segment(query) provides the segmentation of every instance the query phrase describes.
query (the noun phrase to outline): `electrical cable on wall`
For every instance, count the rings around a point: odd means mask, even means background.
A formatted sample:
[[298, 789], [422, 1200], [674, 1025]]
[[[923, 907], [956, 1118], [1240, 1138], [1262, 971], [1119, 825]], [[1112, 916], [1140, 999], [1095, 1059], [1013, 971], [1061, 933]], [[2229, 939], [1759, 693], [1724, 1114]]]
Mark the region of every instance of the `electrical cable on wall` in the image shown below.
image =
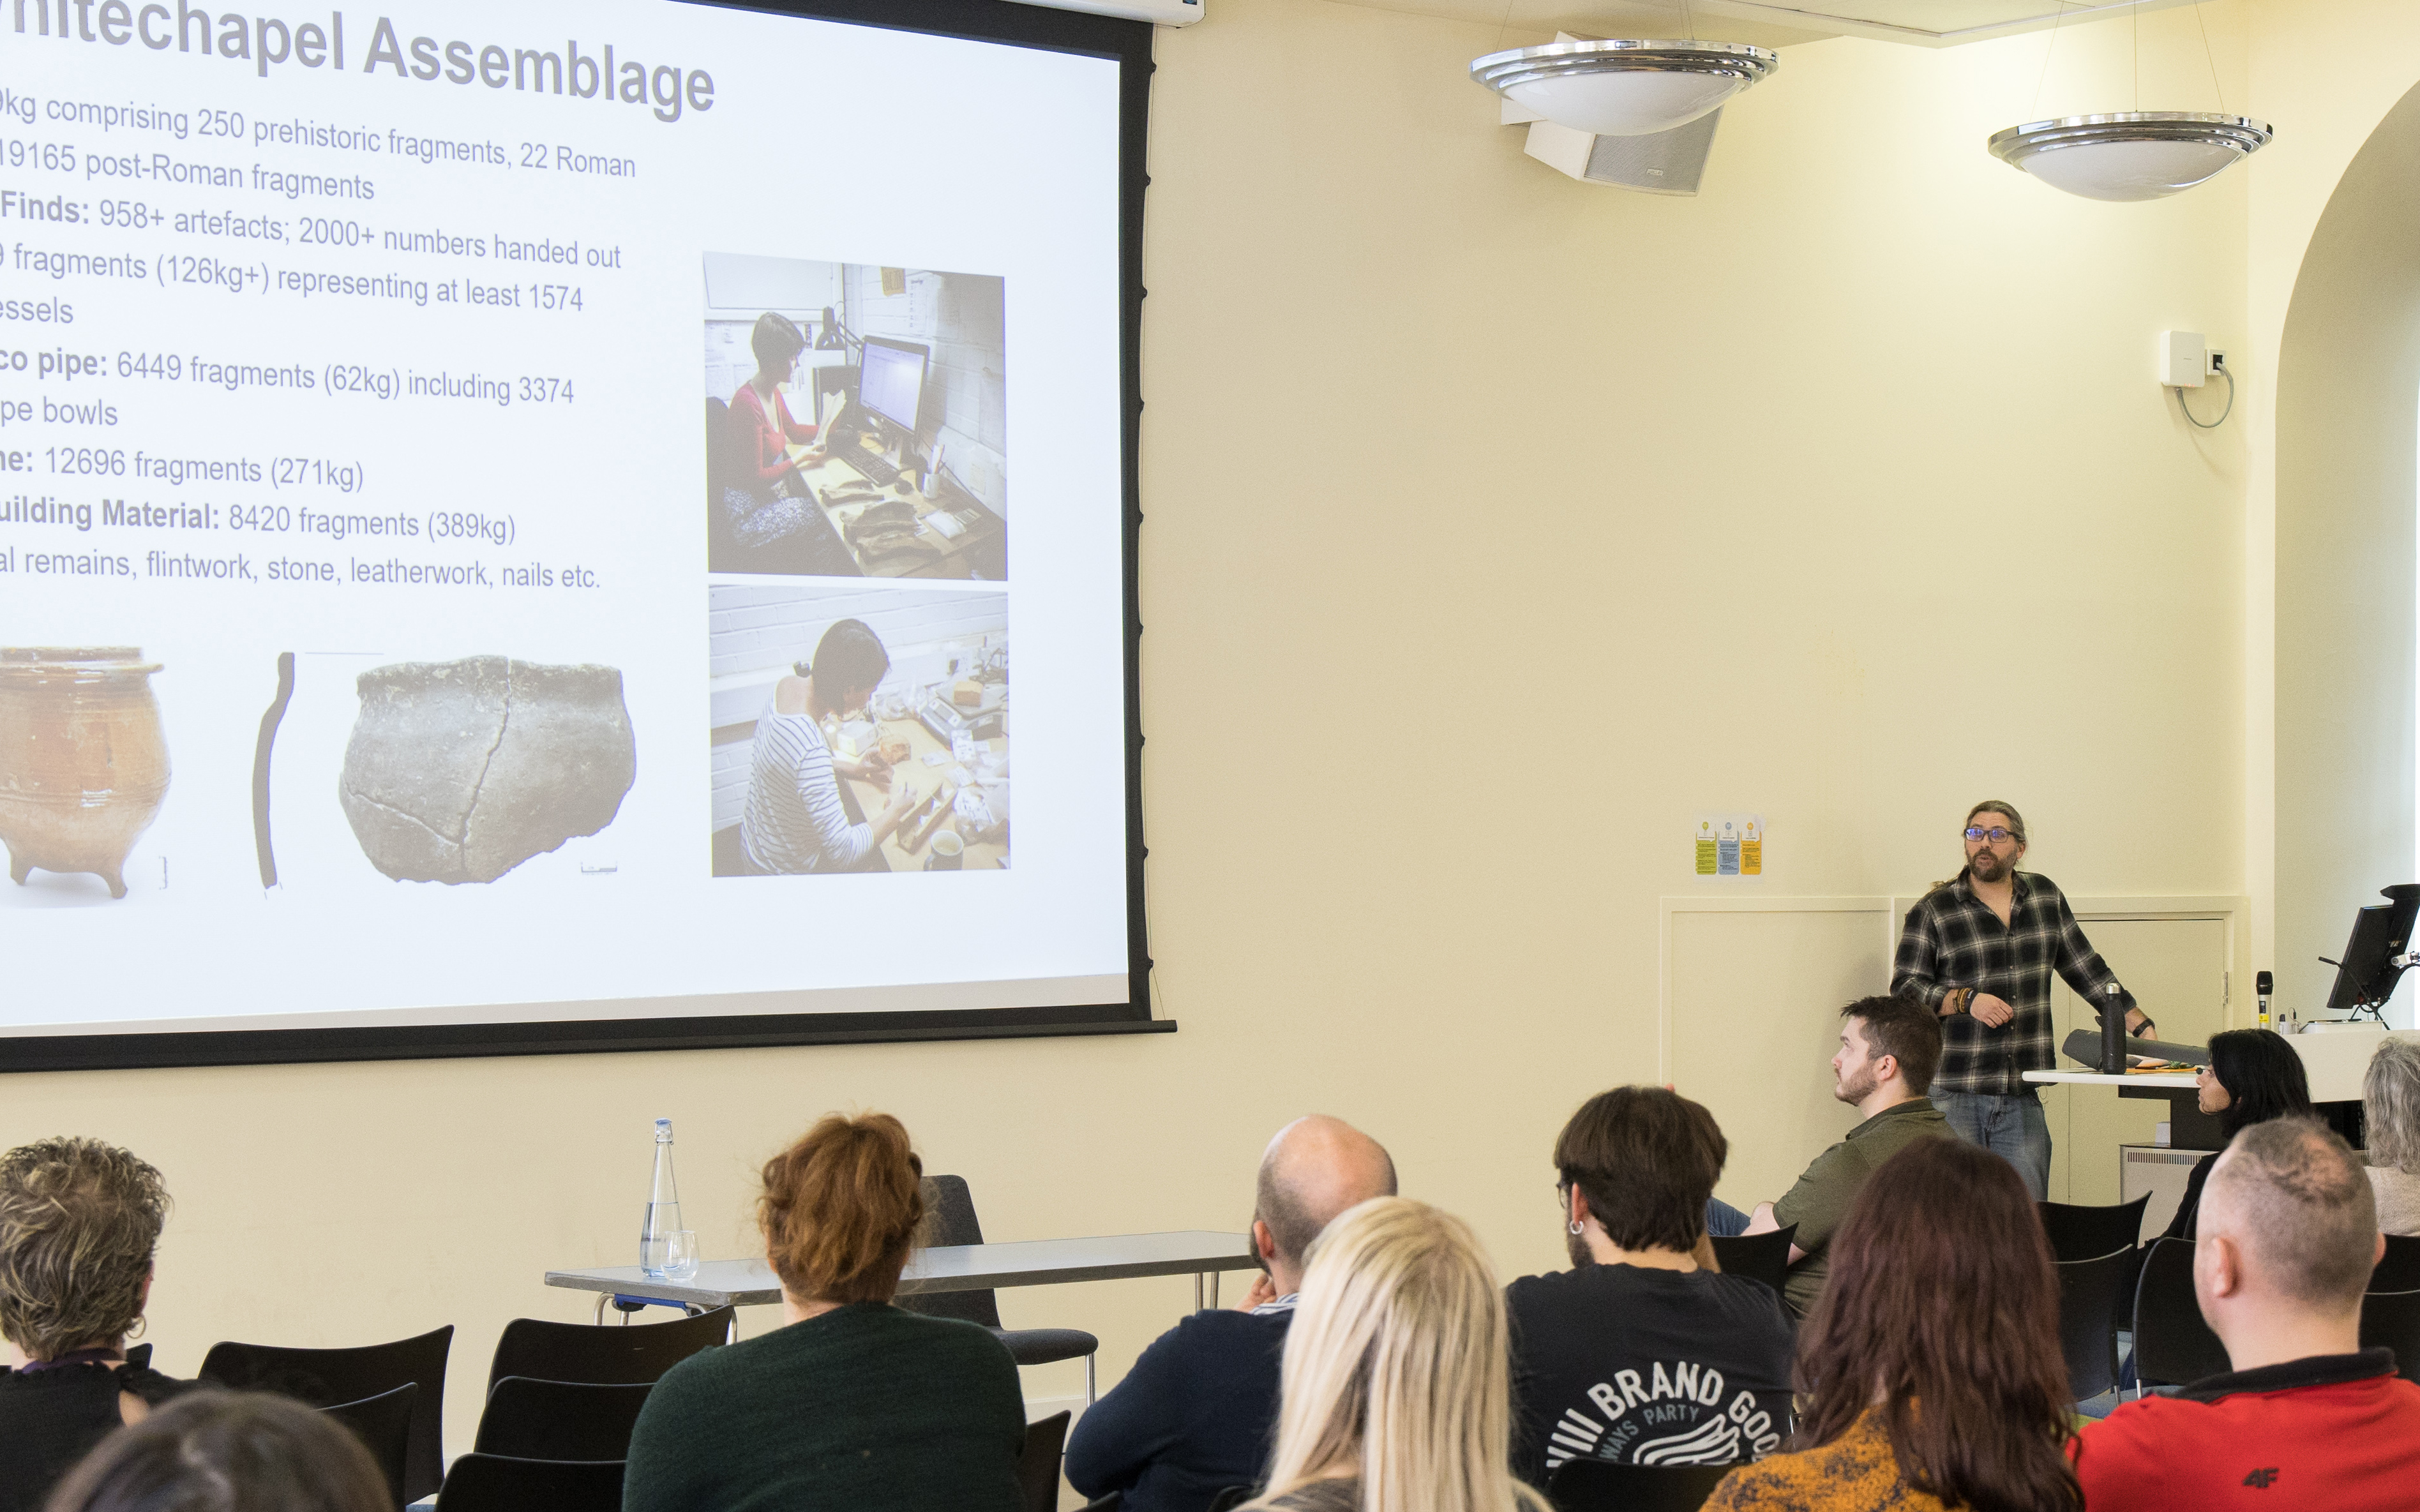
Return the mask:
[[2231, 412], [2236, 392], [2231, 371], [2221, 366], [2218, 373], [2226, 379], [2228, 397], [2220, 416], [2209, 423], [2202, 423], [2193, 415], [2186, 402], [2183, 389], [2178, 386], [2173, 389], [2179, 400], [2180, 406], [2189, 423], [2203, 430], [2213, 429], [2224, 424]]

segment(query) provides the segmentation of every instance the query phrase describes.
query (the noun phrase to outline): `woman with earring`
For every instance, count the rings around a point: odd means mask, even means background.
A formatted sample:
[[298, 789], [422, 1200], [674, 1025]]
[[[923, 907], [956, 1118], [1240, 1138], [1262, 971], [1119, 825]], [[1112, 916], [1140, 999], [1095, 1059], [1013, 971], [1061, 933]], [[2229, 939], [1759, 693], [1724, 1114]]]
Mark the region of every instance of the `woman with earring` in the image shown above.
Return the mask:
[[[2310, 1116], [2314, 1113], [2302, 1057], [2286, 1038], [2270, 1029], [2253, 1028], [2220, 1032], [2210, 1041], [2211, 1063], [2196, 1070], [2197, 1108], [2219, 1120], [2222, 1147], [2244, 1127], [2289, 1115]], [[2202, 1157], [2190, 1173], [2185, 1193], [2163, 1237], [2195, 1239], [2198, 1207], [2205, 1181], [2215, 1160], [2215, 1153]]]

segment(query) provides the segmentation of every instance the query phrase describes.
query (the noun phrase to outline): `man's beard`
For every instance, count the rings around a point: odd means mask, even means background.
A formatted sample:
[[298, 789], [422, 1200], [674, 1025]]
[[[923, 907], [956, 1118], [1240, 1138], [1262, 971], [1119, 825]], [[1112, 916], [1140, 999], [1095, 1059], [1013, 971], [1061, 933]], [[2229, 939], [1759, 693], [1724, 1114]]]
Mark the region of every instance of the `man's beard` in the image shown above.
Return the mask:
[[1862, 1102], [1875, 1091], [1880, 1082], [1869, 1067], [1862, 1069], [1852, 1077], [1842, 1078], [1836, 1086], [1836, 1098], [1840, 1102], [1854, 1105]]
[[1570, 1233], [1568, 1222], [1566, 1227], [1566, 1237], [1567, 1252], [1575, 1270], [1590, 1268], [1597, 1263], [1584, 1234]]
[[2004, 863], [1994, 853], [1985, 850], [1977, 853], [1970, 860], [1969, 865], [1973, 875], [1978, 880], [1988, 883], [1995, 883], [2006, 878], [2010, 869], [2010, 863]]

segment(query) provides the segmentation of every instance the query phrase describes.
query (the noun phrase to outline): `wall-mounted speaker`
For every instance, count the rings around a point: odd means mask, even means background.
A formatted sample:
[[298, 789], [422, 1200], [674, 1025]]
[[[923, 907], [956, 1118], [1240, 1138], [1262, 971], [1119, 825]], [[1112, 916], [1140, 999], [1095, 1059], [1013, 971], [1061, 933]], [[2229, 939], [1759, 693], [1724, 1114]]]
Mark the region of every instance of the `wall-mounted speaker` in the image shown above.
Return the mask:
[[1530, 122], [1525, 149], [1528, 155], [1575, 178], [1651, 193], [1679, 195], [1696, 195], [1722, 112], [1718, 110], [1669, 131], [1636, 136], [1597, 136], [1539, 118]]

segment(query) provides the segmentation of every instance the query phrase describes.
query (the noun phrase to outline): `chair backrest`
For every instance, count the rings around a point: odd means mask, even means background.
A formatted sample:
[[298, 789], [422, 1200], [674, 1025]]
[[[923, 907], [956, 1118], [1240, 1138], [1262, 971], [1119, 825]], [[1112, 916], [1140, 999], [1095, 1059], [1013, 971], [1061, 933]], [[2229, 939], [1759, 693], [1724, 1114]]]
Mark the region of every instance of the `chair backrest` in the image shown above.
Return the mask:
[[1595, 1458], [1575, 1458], [1559, 1467], [1550, 1477], [1549, 1497], [1561, 1512], [1698, 1512], [1732, 1466], [1667, 1465], [1637, 1465]]
[[2394, 1351], [2398, 1374], [2405, 1380], [2420, 1382], [2420, 1290], [2387, 1293], [2372, 1292], [2364, 1296], [2360, 1319], [2360, 1344], [2366, 1349], [2383, 1345]]
[[594, 1325], [520, 1319], [509, 1322], [499, 1339], [488, 1381], [489, 1389], [509, 1375], [548, 1381], [597, 1383], [652, 1383], [674, 1365], [703, 1350], [724, 1342], [734, 1319], [733, 1309], [727, 1306], [698, 1315], [658, 1324]]
[[1708, 1236], [1722, 1273], [1740, 1275], [1763, 1282], [1779, 1293], [1787, 1272], [1789, 1252], [1797, 1226], [1793, 1224], [1768, 1233], [1734, 1237]]
[[410, 1499], [406, 1493], [408, 1454], [413, 1413], [419, 1388], [416, 1382], [408, 1381], [385, 1393], [360, 1400], [319, 1408], [323, 1414], [346, 1425], [364, 1442], [380, 1466], [396, 1507], [402, 1509]]
[[200, 1367], [199, 1378], [229, 1388], [274, 1392], [319, 1408], [359, 1402], [411, 1381], [420, 1387], [413, 1401], [404, 1485], [406, 1500], [416, 1500], [436, 1490], [443, 1475], [442, 1421], [446, 1366], [453, 1328], [449, 1325], [421, 1335], [386, 1344], [339, 1349], [304, 1349], [223, 1342], [212, 1347]]
[[2193, 1285], [2194, 1241], [2164, 1237], [2153, 1243], [2144, 1257], [2134, 1300], [2133, 1328], [2137, 1374], [2145, 1381], [2187, 1383], [2232, 1369], [2225, 1348], [2202, 1319]]
[[1062, 1456], [1072, 1413], [1064, 1411], [1028, 1424], [1017, 1470], [1027, 1512], [1056, 1512]]
[[1255, 1493], [1255, 1488], [1248, 1486], [1223, 1488], [1213, 1499], [1209, 1505], [1208, 1512], [1231, 1512], [1251, 1499]]
[[[921, 1243], [935, 1247], [981, 1244], [985, 1242], [967, 1181], [955, 1174], [925, 1177], [923, 1185], [928, 1213]], [[995, 1290], [986, 1288], [900, 1296], [894, 1302], [900, 1308], [925, 1316], [955, 1319], [996, 1329], [1001, 1327]]]
[[635, 1421], [653, 1388], [652, 1383], [568, 1382], [506, 1375], [491, 1388], [479, 1423], [474, 1452], [529, 1459], [582, 1461], [619, 1460], [626, 1458]]
[[2060, 1335], [2072, 1400], [2086, 1400], [2114, 1389], [2118, 1377], [2116, 1332], [2130, 1284], [2134, 1280], [2135, 1250], [2130, 1245], [2095, 1258], [2059, 1261], [2055, 1265], [2059, 1288]]
[[597, 1462], [533, 1460], [473, 1452], [456, 1459], [435, 1502], [439, 1512], [621, 1512], [625, 1464], [622, 1460]]
[[2420, 1290], [2420, 1236], [2384, 1235], [2385, 1252], [2374, 1270], [2366, 1290], [2388, 1293]]
[[2150, 1196], [2147, 1194], [2130, 1202], [2108, 1206], [2091, 1206], [2039, 1201], [2036, 1207], [2056, 1261], [2092, 1260], [2119, 1249], [2133, 1247], [2140, 1243], [2143, 1216]]

